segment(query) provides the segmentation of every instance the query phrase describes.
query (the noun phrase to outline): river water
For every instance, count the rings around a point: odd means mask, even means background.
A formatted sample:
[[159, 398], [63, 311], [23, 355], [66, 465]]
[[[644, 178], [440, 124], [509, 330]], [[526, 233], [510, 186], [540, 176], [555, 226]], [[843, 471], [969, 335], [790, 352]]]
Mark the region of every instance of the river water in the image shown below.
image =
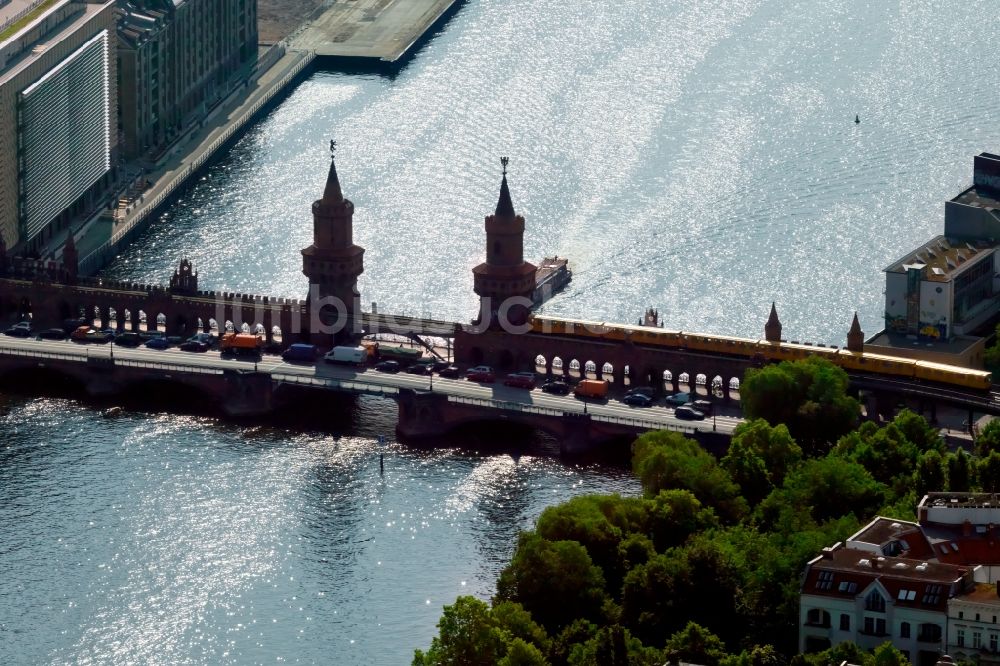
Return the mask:
[[[777, 300], [787, 337], [841, 344], [855, 308], [867, 332], [880, 328], [883, 266], [942, 227], [943, 202], [969, 184], [974, 153], [1000, 149], [995, 129], [1000, 99], [992, 84], [1000, 28], [991, 2], [896, 2], [596, 0], [470, 0], [395, 78], [317, 72], [241, 138], [104, 274], [146, 282], [164, 282], [182, 256], [195, 261], [203, 288], [303, 297], [299, 249], [311, 242], [310, 202], [322, 193], [330, 137], [338, 140], [338, 167], [346, 194], [356, 203], [355, 240], [367, 248], [361, 298], [389, 311], [468, 320], [476, 310], [470, 268], [483, 257], [483, 218], [496, 204], [500, 155], [509, 155], [514, 206], [527, 218], [526, 251], [530, 260], [553, 254], [570, 257], [575, 279], [545, 310], [595, 319], [631, 320], [654, 304], [671, 328], [759, 336], [771, 300]], [[15, 398], [4, 403], [0, 434], [0, 662], [401, 663], [431, 639], [441, 606], [465, 591], [487, 597], [516, 537], [547, 505], [581, 492], [639, 492], [636, 482], [620, 467], [566, 465], [532, 445], [520, 456], [484, 448], [471, 439], [437, 452], [390, 445], [384, 478], [378, 472], [376, 436], [392, 429], [393, 404], [369, 398], [338, 409], [327, 432], [223, 423], [210, 418], [132, 413], [111, 421], [72, 400]]]

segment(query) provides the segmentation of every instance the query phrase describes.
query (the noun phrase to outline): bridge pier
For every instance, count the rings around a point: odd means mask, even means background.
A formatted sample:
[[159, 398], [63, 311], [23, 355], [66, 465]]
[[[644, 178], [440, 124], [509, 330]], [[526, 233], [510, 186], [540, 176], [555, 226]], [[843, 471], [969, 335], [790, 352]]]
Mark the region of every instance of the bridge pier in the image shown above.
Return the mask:
[[269, 374], [226, 369], [223, 374], [223, 380], [225, 384], [225, 398], [221, 403], [223, 411], [230, 417], [263, 415], [272, 411], [274, 407], [273, 394], [273, 383]]
[[445, 412], [448, 404], [447, 396], [443, 394], [409, 389], [401, 389], [398, 398], [398, 416], [396, 430], [397, 436], [403, 439], [420, 439], [438, 437], [446, 433], [448, 429], [447, 421]]

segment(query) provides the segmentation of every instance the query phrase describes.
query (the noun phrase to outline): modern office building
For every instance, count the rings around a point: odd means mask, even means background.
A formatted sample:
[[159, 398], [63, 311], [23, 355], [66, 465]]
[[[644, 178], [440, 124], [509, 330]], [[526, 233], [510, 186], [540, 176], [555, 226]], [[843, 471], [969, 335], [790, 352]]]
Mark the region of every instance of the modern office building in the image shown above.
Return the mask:
[[118, 0], [118, 42], [120, 89], [120, 124], [126, 158], [133, 158], [156, 153], [186, 128], [202, 119], [209, 109], [250, 73], [257, 56], [257, 0]]
[[29, 253], [61, 231], [72, 216], [100, 206], [100, 196], [113, 180], [113, 165], [117, 162], [115, 28], [114, 0], [12, 0], [0, 7], [0, 233], [7, 248]]
[[933, 238], [885, 269], [885, 329], [865, 343], [869, 351], [914, 357], [935, 361], [978, 367], [982, 365], [984, 345], [980, 330], [1000, 314], [1000, 254], [996, 251], [1000, 241], [1000, 156], [983, 153], [974, 158], [973, 185], [946, 203], [944, 233]]

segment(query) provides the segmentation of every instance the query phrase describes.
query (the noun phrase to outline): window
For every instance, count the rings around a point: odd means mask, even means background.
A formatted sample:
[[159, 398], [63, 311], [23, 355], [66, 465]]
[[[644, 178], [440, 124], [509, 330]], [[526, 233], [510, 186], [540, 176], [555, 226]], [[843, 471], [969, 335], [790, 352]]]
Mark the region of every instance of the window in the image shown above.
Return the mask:
[[832, 588], [833, 580], [834, 576], [833, 572], [827, 571], [820, 571], [815, 585], [816, 589], [823, 590], [828, 590]]
[[962, 628], [958, 628], [956, 634], [956, 642], [959, 647], [965, 647], [965, 630]]
[[964, 611], [959, 611], [958, 614], [958, 618], [960, 619], [964, 619]]
[[[850, 616], [847, 614], [840, 614], [840, 631], [850, 631]], [[995, 640], [995, 636], [991, 639]]]
[[839, 592], [844, 593], [852, 594], [856, 592], [857, 587], [857, 583], [855, 582], [842, 581], [839, 585], [838, 590]]
[[998, 647], [998, 638], [997, 634], [991, 633], [989, 637], [989, 650], [992, 652], [996, 652]]
[[875, 628], [874, 618], [870, 617], [864, 617], [864, 629], [863, 633], [871, 635], [874, 634]]
[[910, 638], [910, 634], [911, 630], [909, 622], [902, 622], [900, 626], [900, 638]]
[[866, 610], [878, 612], [885, 612], [885, 599], [877, 590], [873, 590], [866, 598], [865, 605]]
[[972, 645], [973, 649], [980, 649], [982, 646], [981, 636], [981, 632], [977, 631], [973, 631], [972, 636]]
[[917, 639], [918, 641], [939, 643], [941, 640], [942, 631], [939, 625], [932, 623], [925, 623], [920, 625]]
[[940, 602], [943, 586], [939, 584], [931, 584], [926, 587], [922, 602], [924, 605], [935, 605]]
[[815, 608], [807, 610], [807, 616], [806, 625], [813, 626], [830, 627], [830, 616], [828, 612], [822, 609]]
[[977, 622], [980, 621], [980, 613], [976, 613], [976, 618], [975, 618]]
[[877, 618], [875, 624], [875, 631], [877, 635], [882, 636], [886, 635], [886, 622], [884, 618]]
[[912, 590], [900, 589], [898, 595], [897, 599], [900, 601], [913, 601], [916, 595], [916, 591]]

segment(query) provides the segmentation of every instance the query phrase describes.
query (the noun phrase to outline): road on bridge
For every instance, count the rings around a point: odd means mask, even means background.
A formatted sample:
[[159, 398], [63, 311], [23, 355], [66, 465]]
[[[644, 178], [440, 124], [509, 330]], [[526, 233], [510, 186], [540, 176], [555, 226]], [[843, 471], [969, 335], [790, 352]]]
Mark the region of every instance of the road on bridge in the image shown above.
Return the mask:
[[381, 373], [370, 368], [364, 369], [326, 363], [321, 360], [315, 364], [285, 362], [278, 356], [265, 355], [257, 362], [251, 359], [223, 356], [217, 351], [200, 353], [184, 352], [177, 349], [159, 350], [73, 342], [0, 337], [0, 355], [38, 356], [42, 362], [45, 355], [54, 354], [64, 359], [86, 362], [88, 358], [113, 358], [117, 364], [136, 364], [178, 372], [220, 372], [231, 369], [269, 374], [276, 381], [331, 386], [335, 384], [356, 392], [392, 394], [401, 389], [429, 390], [462, 400], [489, 401], [499, 408], [557, 411], [567, 414], [589, 414], [593, 419], [651, 428], [664, 428], [686, 432], [710, 430], [729, 435], [743, 419], [727, 416], [708, 417], [703, 422], [675, 418], [673, 409], [660, 406], [646, 408], [629, 406], [615, 400], [604, 402], [583, 401], [572, 396], [551, 395], [536, 389], [531, 391], [497, 384], [482, 384], [460, 379], [450, 379], [417, 375]]

